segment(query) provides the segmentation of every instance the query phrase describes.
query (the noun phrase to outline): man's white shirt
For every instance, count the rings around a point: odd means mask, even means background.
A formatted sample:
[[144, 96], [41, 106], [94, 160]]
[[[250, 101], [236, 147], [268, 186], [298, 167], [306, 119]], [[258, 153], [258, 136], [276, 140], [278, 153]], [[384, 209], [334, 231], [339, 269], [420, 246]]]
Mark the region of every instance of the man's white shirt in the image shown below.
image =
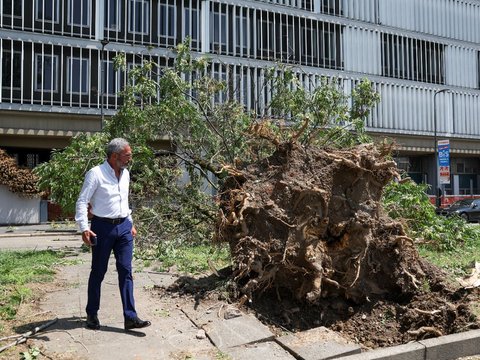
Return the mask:
[[75, 219], [79, 227], [81, 232], [89, 229], [88, 218], [88, 205], [90, 202], [91, 208], [91, 213], [96, 216], [115, 219], [116, 218], [130, 217], [131, 212], [128, 201], [130, 176], [127, 169], [122, 170], [118, 180], [114, 170], [106, 160], [104, 163], [89, 170], [85, 176], [85, 180], [83, 186], [76, 204], [76, 214]]

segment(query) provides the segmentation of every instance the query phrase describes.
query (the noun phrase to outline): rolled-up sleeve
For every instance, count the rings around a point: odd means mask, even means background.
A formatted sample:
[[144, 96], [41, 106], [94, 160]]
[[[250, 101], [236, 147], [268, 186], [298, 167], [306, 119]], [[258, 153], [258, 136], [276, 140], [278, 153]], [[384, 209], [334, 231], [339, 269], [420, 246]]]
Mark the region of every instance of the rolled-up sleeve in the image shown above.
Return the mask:
[[75, 220], [77, 223], [81, 232], [89, 229], [88, 218], [88, 205], [97, 187], [97, 178], [94, 171], [91, 170], [87, 172], [80, 194], [76, 203], [76, 209]]

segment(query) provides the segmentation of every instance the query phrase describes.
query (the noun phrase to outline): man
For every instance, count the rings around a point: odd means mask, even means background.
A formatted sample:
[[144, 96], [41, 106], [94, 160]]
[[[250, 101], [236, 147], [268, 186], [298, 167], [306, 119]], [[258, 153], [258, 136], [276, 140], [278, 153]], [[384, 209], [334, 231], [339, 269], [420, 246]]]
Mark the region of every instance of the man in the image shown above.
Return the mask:
[[[149, 326], [150, 322], [139, 319], [136, 312], [134, 303], [132, 269], [133, 245], [136, 230], [132, 223], [131, 212], [128, 201], [130, 175], [127, 167], [132, 158], [132, 152], [127, 140], [120, 138], [115, 138], [107, 146], [107, 160], [102, 164], [93, 168], [87, 172], [82, 189], [76, 204], [76, 221], [82, 233], [83, 242], [92, 247], [92, 264], [88, 284], [88, 300], [86, 308], [87, 318], [87, 327], [96, 330], [101, 327], [97, 315], [100, 304], [101, 284], [107, 270], [109, 258], [112, 250], [115, 256], [124, 317], [124, 328], [127, 330]], [[92, 206], [90, 210], [93, 215], [90, 229], [88, 223], [88, 205]]]

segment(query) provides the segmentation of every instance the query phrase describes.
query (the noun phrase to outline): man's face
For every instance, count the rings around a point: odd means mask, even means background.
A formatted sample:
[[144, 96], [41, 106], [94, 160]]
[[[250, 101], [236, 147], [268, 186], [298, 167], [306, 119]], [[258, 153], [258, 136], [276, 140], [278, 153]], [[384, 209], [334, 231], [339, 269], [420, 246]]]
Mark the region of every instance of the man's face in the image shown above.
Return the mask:
[[118, 153], [114, 153], [116, 165], [119, 167], [117, 168], [123, 169], [127, 168], [132, 159], [132, 152], [130, 146], [126, 146], [122, 151]]

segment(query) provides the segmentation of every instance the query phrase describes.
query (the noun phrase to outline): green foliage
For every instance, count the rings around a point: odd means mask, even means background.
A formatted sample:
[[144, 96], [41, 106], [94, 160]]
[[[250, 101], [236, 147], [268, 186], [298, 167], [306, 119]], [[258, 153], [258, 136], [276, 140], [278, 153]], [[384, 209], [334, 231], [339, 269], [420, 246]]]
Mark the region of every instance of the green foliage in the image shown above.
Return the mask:
[[423, 184], [419, 185], [410, 180], [406, 180], [401, 182], [392, 182], [385, 188], [383, 200], [383, 207], [391, 218], [401, 220], [406, 225], [406, 229], [411, 237], [421, 239], [427, 249], [434, 249], [437, 251], [457, 251], [461, 248], [468, 247], [479, 243], [480, 237], [480, 229], [470, 226], [462, 219], [458, 217], [447, 217], [438, 216], [426, 193], [427, 185]]
[[48, 192], [51, 200], [59, 204], [67, 214], [74, 211], [77, 198], [80, 191], [85, 173], [92, 167], [102, 162], [105, 158], [105, 143], [107, 139], [106, 134], [102, 133], [97, 133], [92, 135], [81, 134], [73, 138], [69, 146], [64, 149], [58, 149], [54, 151], [49, 162], [43, 163], [38, 166], [34, 169], [35, 174], [39, 177], [39, 186], [41, 190]]
[[20, 353], [21, 357], [22, 360], [33, 360], [38, 359], [38, 358], [41, 353], [41, 351], [36, 347], [32, 347], [34, 348], [30, 348], [28, 351], [22, 352]]
[[187, 242], [181, 243], [174, 241], [169, 241], [158, 243], [156, 249], [151, 249], [146, 253], [140, 255], [144, 258], [147, 257], [153, 257], [162, 263], [155, 269], [159, 271], [166, 271], [173, 266], [176, 266], [177, 270], [184, 273], [197, 274], [203, 273], [209, 270], [208, 262], [210, 261], [218, 269], [222, 268], [230, 264], [230, 256], [227, 247], [213, 247], [209, 244], [194, 244]]
[[44, 282], [51, 281], [55, 272], [52, 266], [57, 263], [62, 254], [50, 251], [5, 251], [0, 253], [0, 319], [14, 319], [19, 304], [30, 298], [33, 294], [27, 285], [33, 282]]
[[[188, 38], [176, 48], [174, 67], [162, 68], [150, 60], [128, 71], [128, 84], [122, 91], [123, 105], [116, 115], [107, 121], [101, 133], [90, 136], [80, 135], [65, 150], [56, 152], [50, 162], [39, 167], [36, 172], [41, 178], [41, 188], [50, 190], [51, 198], [68, 211], [73, 210], [85, 172], [104, 159], [104, 144], [113, 137], [125, 137], [130, 143], [133, 153], [131, 193], [134, 221], [139, 233], [137, 241], [139, 253], [147, 247], [158, 253], [169, 250], [170, 244], [206, 244], [211, 240], [217, 212], [215, 194], [227, 171], [270, 155], [279, 141], [298, 139], [305, 147], [312, 143], [333, 146], [348, 146], [365, 141], [364, 122], [370, 108], [378, 101], [378, 97], [367, 80], [362, 81], [349, 98], [344, 94], [342, 81], [338, 79], [312, 84], [309, 89], [300, 85], [299, 76], [305, 76], [289, 68], [266, 69], [265, 84], [257, 84], [257, 88], [264, 92], [266, 82], [272, 85], [271, 104], [264, 104], [267, 110], [263, 115], [248, 111], [238, 102], [240, 95], [234, 69], [226, 65], [212, 65], [207, 57], [192, 58]], [[126, 57], [122, 55], [115, 59], [116, 68], [126, 70]], [[214, 71], [215, 66], [222, 66], [227, 74], [225, 79], [220, 79]], [[166, 156], [155, 156], [154, 147], [166, 149]], [[258, 98], [265, 99], [267, 94], [261, 93]]]
[[380, 99], [379, 94], [373, 91], [371, 83], [367, 78], [363, 80], [352, 90], [351, 99], [346, 95], [343, 88], [344, 82], [339, 79], [322, 78], [319, 84], [309, 84], [310, 91], [301, 86], [300, 81], [292, 69], [280, 66], [280, 71], [276, 68], [269, 71], [267, 81], [270, 81], [273, 89], [272, 100], [269, 105], [274, 115], [283, 119], [285, 124], [289, 125], [283, 139], [288, 140], [293, 136], [297, 136], [300, 130], [299, 141], [305, 145], [314, 144], [333, 147], [348, 147], [372, 141], [365, 131], [365, 119], [369, 115], [371, 108], [377, 104]]

